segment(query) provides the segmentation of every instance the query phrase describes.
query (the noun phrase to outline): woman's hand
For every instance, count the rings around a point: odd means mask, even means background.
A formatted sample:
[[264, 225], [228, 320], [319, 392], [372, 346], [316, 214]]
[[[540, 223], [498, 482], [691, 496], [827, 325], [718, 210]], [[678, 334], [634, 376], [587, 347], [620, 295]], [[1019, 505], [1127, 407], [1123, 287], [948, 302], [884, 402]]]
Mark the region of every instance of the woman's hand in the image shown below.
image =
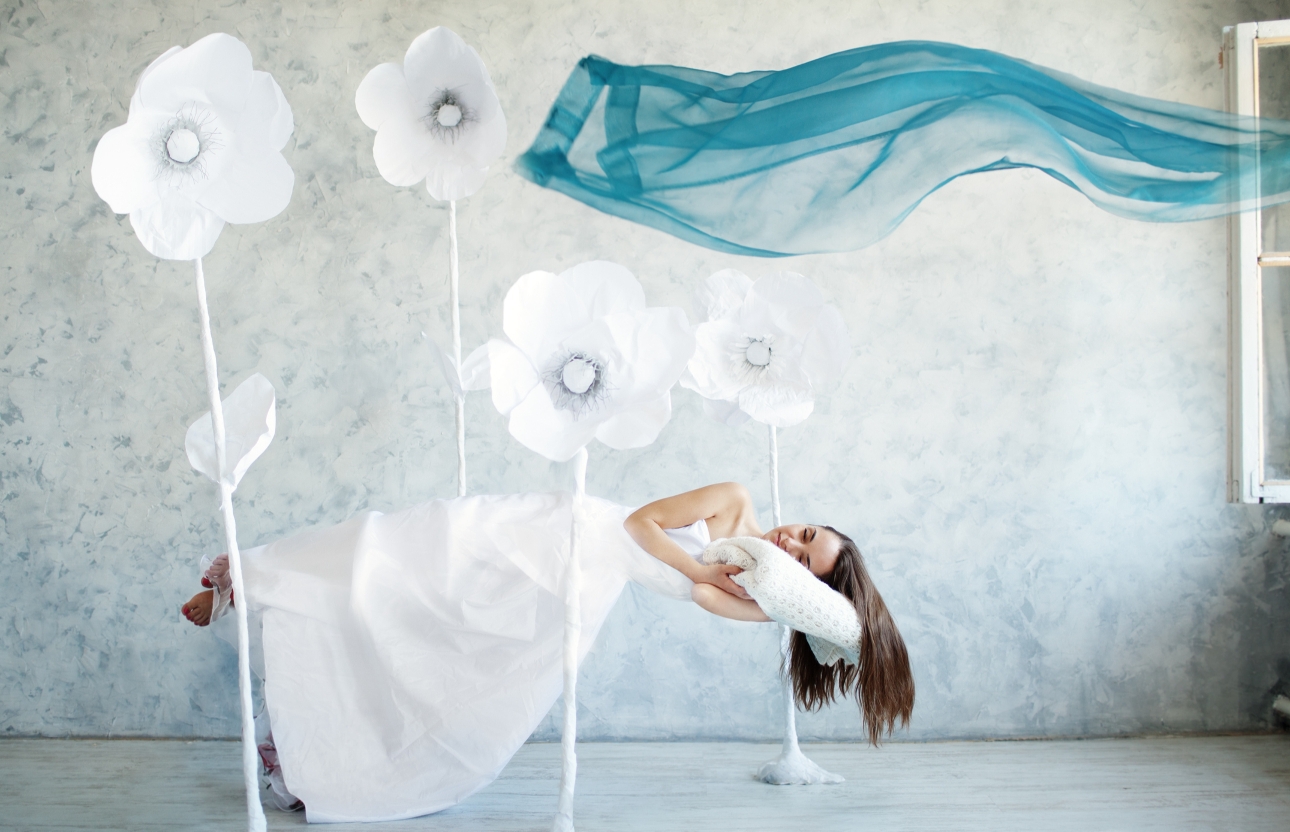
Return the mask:
[[743, 569], [732, 564], [713, 564], [700, 567], [694, 582], [711, 584], [731, 595], [744, 600], [751, 600], [750, 596], [743, 587], [732, 580], [731, 576], [741, 573]]

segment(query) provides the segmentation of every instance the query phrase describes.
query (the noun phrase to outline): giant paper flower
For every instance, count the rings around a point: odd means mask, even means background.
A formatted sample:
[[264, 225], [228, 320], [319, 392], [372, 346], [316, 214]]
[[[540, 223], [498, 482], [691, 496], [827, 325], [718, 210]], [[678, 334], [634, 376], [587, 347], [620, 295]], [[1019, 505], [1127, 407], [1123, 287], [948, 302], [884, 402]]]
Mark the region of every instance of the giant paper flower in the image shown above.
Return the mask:
[[436, 200], [447, 201], [465, 198], [481, 188], [490, 164], [504, 151], [507, 125], [494, 87], [480, 56], [456, 34], [445, 27], [436, 27], [417, 37], [408, 48], [402, 65], [384, 62], [371, 70], [359, 85], [354, 98], [361, 120], [377, 132], [373, 153], [380, 174], [393, 185], [406, 186], [425, 180], [429, 192]]
[[814, 398], [821, 386], [839, 378], [852, 353], [843, 319], [836, 308], [826, 304], [818, 288], [806, 277], [787, 272], [768, 275], [754, 282], [736, 270], [724, 270], [709, 277], [696, 294], [696, 305], [708, 320], [696, 328], [696, 350], [680, 383], [706, 397], [705, 408], [712, 417], [734, 426], [750, 418], [774, 427], [786, 427], [803, 421], [813, 410]]
[[172, 47], [146, 67], [131, 99], [127, 123], [104, 134], [95, 149], [90, 174], [95, 189], [116, 213], [126, 213], [146, 250], [161, 258], [179, 260], [199, 259], [211, 250], [226, 222], [237, 224], [265, 221], [281, 212], [290, 201], [295, 174], [280, 152], [293, 131], [292, 111], [270, 73], [252, 70], [251, 54], [245, 45], [228, 34], [211, 34], [186, 48]]
[[694, 340], [684, 311], [677, 308], [646, 308], [642, 286], [627, 269], [607, 261], [592, 261], [558, 274], [538, 271], [523, 275], [507, 293], [503, 308], [503, 329], [509, 340], [494, 339], [489, 342], [489, 361], [493, 403], [508, 418], [510, 433], [525, 446], [557, 462], [570, 459], [594, 437], [614, 449], [641, 447], [652, 443], [672, 414], [670, 392], [694, 350]]

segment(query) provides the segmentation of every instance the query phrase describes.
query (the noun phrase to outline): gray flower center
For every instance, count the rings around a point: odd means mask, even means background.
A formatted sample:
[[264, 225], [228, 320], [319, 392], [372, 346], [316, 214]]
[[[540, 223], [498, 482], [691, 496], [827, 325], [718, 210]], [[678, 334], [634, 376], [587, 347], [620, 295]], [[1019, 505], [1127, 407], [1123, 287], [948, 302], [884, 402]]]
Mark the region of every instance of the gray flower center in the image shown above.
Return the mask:
[[208, 167], [219, 154], [223, 144], [218, 120], [200, 104], [189, 102], [153, 134], [152, 143], [156, 161], [156, 176], [162, 180], [177, 183], [184, 181], [197, 181], [208, 177]]
[[454, 143], [460, 133], [467, 128], [469, 123], [476, 120], [476, 113], [452, 90], [440, 90], [430, 101], [423, 122], [431, 133], [439, 139], [449, 143]]
[[187, 164], [197, 157], [201, 146], [198, 136], [191, 130], [182, 127], [172, 131], [166, 141], [166, 153], [171, 160], [180, 164]]
[[581, 356], [574, 356], [565, 364], [561, 372], [561, 380], [565, 388], [570, 392], [577, 395], [585, 394], [596, 380], [597, 368], [594, 362], [588, 358]]
[[578, 419], [600, 408], [610, 398], [611, 388], [606, 377], [606, 366], [594, 356], [579, 352], [570, 352], [557, 357], [542, 374], [541, 378], [555, 408], [571, 413], [574, 419]]
[[435, 117], [439, 125], [450, 128], [459, 124], [462, 119], [462, 111], [456, 104], [450, 103], [446, 103], [438, 109]]
[[767, 339], [757, 339], [750, 341], [745, 352], [745, 358], [748, 363], [756, 367], [764, 367], [770, 364], [772, 355], [771, 345]]

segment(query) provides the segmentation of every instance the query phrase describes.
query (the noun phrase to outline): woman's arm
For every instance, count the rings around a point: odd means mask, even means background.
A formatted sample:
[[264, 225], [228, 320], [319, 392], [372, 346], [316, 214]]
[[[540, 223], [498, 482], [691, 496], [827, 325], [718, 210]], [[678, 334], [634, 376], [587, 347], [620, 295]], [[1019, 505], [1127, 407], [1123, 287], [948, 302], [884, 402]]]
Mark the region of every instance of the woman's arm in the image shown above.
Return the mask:
[[664, 529], [684, 527], [701, 519], [718, 521], [710, 524], [723, 531], [738, 529], [747, 524], [751, 511], [751, 500], [746, 488], [736, 483], [723, 483], [708, 486], [653, 502], [640, 508], [626, 519], [624, 526], [634, 540], [650, 554], [681, 572], [696, 584], [712, 584], [737, 600], [750, 598], [746, 592], [730, 579], [730, 575], [740, 573], [740, 568], [727, 564], [705, 565], [697, 562], [665, 534]]
[[772, 620], [755, 601], [736, 597], [718, 587], [708, 583], [695, 583], [691, 591], [692, 599], [702, 608], [716, 615], [736, 620], [759, 622], [767, 622]]

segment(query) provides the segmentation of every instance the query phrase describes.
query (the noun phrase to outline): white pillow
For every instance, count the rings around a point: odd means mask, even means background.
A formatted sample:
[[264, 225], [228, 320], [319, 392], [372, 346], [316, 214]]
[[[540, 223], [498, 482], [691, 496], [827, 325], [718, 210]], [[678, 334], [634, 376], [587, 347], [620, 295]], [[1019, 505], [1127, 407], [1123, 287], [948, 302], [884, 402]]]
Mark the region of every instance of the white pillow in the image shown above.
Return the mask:
[[817, 661], [826, 666], [842, 660], [854, 665], [858, 662], [861, 625], [854, 607], [847, 598], [821, 581], [804, 566], [770, 542], [753, 536], [714, 540], [703, 552], [702, 559], [706, 564], [725, 563], [741, 567], [744, 571], [731, 578], [744, 588], [768, 616], [791, 629], [805, 633]]

